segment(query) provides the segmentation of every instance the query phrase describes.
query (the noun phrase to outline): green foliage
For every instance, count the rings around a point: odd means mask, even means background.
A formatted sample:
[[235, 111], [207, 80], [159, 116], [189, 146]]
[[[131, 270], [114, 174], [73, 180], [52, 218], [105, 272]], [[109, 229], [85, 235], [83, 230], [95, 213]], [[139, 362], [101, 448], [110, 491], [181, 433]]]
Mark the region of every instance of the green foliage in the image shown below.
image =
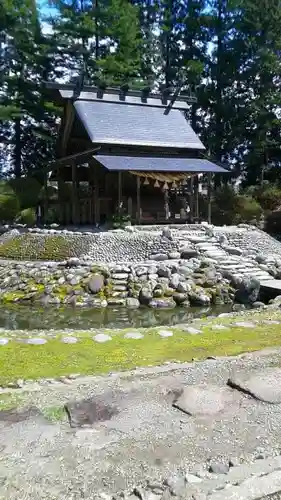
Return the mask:
[[257, 189], [256, 190], [254, 194], [255, 197], [260, 204], [263, 209], [267, 211], [273, 211], [280, 207], [281, 205], [281, 188], [275, 185], [270, 185], [264, 187], [262, 186]]
[[250, 222], [256, 219], [257, 220], [262, 216], [262, 208], [255, 198], [248, 195], [238, 194], [229, 186], [224, 187], [216, 190], [212, 206], [212, 219], [215, 224], [226, 224], [226, 225]]
[[22, 210], [17, 218], [17, 221], [23, 224], [25, 224], [29, 226], [32, 226], [36, 224], [36, 212], [34, 208], [27, 208], [23, 210]]
[[20, 204], [18, 199], [15, 193], [13, 191], [9, 194], [4, 194], [0, 193], [0, 220], [5, 223], [9, 222], [13, 222], [20, 209]]
[[9, 184], [14, 191], [18, 197], [22, 209], [26, 209], [30, 207], [36, 207], [38, 202], [40, 190], [41, 190], [41, 186], [39, 182], [35, 178], [31, 177], [20, 177], [22, 178], [17, 178], [9, 180]]

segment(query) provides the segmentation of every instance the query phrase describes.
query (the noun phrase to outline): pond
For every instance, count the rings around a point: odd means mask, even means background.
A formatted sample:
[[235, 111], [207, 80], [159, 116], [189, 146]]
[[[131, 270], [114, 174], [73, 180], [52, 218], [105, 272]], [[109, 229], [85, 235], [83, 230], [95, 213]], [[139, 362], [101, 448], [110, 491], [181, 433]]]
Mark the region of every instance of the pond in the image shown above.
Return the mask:
[[177, 324], [189, 322], [193, 318], [199, 318], [231, 311], [231, 305], [216, 307], [209, 307], [201, 308], [197, 307], [185, 309], [181, 308], [166, 310], [143, 308], [132, 310], [124, 308], [104, 308], [103, 310], [97, 309], [59, 308], [40, 308], [21, 305], [5, 306], [0, 306], [0, 328], [11, 330], [19, 329], [24, 330], [47, 329], [74, 329], [108, 328], [112, 329], [117, 328], [126, 328], [133, 327], [135, 328], [161, 326], [171, 326]]

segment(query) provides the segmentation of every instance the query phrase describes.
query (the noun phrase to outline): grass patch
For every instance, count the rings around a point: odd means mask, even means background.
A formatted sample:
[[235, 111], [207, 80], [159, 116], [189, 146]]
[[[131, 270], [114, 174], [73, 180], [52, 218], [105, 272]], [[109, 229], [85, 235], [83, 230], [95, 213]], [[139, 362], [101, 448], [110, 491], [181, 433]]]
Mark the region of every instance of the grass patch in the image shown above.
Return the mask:
[[23, 399], [23, 395], [14, 393], [10, 392], [12, 393], [6, 393], [0, 394], [0, 411], [13, 409], [19, 407], [22, 403]]
[[66, 413], [64, 407], [60, 406], [50, 406], [52, 407], [48, 407], [41, 409], [41, 411], [45, 418], [51, 422], [60, 422], [66, 419]]
[[[19, 379], [35, 379], [47, 377], [58, 377], [72, 373], [89, 374], [103, 374], [113, 371], [129, 370], [136, 367], [161, 364], [166, 361], [190, 361], [194, 358], [199, 359], [204, 359], [208, 356], [219, 356], [236, 355], [243, 352], [252, 351], [281, 345], [280, 325], [272, 324], [258, 324], [253, 328], [230, 327], [231, 318], [222, 318], [215, 320], [207, 321], [205, 326], [201, 327], [204, 333], [200, 335], [191, 335], [178, 328], [171, 328], [174, 334], [171, 338], [160, 338], [156, 329], [144, 330], [145, 338], [140, 340], [124, 339], [123, 335], [126, 330], [115, 332], [109, 332], [113, 337], [111, 341], [101, 344], [94, 342], [90, 336], [84, 333], [77, 344], [64, 344], [57, 338], [50, 340], [44, 345], [31, 345], [12, 342], [0, 348], [0, 384], [5, 385], [9, 382]], [[218, 331], [211, 329], [213, 323], [221, 323], [230, 328]], [[255, 318], [259, 319], [268, 318], [269, 314], [256, 314], [249, 319]], [[247, 314], [242, 319], [247, 320]], [[235, 321], [241, 318], [236, 317]]]

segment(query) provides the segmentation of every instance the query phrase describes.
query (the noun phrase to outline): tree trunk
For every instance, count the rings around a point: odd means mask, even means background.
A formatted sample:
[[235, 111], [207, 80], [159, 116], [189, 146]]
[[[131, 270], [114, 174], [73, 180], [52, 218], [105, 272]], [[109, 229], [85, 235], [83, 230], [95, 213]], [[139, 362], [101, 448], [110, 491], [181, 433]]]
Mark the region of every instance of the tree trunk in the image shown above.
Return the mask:
[[14, 174], [16, 178], [20, 178], [21, 176], [21, 152], [22, 148], [21, 139], [21, 119], [16, 117], [15, 122], [15, 145], [14, 166]]

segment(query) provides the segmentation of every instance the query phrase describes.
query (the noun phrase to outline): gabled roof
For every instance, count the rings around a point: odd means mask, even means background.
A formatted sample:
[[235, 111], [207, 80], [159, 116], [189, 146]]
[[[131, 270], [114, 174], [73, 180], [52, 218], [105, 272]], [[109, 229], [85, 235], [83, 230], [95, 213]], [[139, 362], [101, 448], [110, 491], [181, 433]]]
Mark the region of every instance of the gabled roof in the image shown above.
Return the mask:
[[209, 172], [220, 173], [226, 173], [227, 170], [205, 159], [196, 159], [171, 157], [167, 158], [159, 157], [150, 157], [138, 156], [134, 157], [122, 156], [110, 156], [101, 154], [93, 156], [97, 161], [106, 168], [111, 171], [137, 171], [150, 172], [154, 171], [163, 172], [205, 173]]
[[167, 115], [163, 114], [166, 108], [119, 102], [90, 101], [78, 99], [74, 104], [75, 109], [88, 134], [91, 141], [97, 144], [111, 144], [164, 147], [169, 148], [178, 148], [198, 150], [205, 150], [204, 146], [190, 126], [185, 118], [183, 112], [177, 109], [171, 109]]
[[[85, 87], [77, 91], [74, 85], [60, 85], [47, 83], [47, 88], [52, 91], [53, 97], [57, 102], [69, 101], [73, 103], [77, 117], [82, 124], [93, 144], [110, 144], [114, 145], [152, 147], [197, 150], [205, 150], [204, 146], [187, 121], [184, 114], [188, 107], [187, 102], [191, 102], [189, 96], [178, 95], [174, 102], [172, 95], [167, 93], [157, 94], [139, 91], [116, 89], [100, 89], [96, 87]], [[172, 105], [170, 110], [171, 101]]]

